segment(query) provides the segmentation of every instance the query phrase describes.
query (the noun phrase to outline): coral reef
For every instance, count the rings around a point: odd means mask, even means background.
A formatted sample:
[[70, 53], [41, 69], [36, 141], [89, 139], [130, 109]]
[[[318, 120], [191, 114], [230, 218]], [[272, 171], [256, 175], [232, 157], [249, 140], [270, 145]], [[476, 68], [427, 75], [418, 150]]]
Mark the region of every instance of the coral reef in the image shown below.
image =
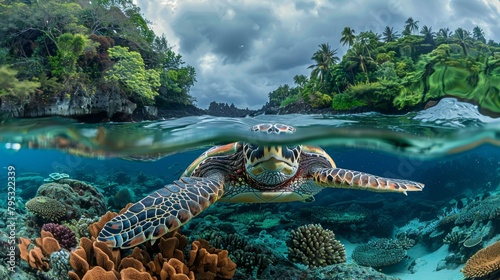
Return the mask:
[[187, 266], [184, 260], [185, 258], [183, 252], [187, 244], [187, 238], [176, 232], [167, 237], [163, 237], [158, 240], [155, 245], [142, 249], [136, 246], [128, 255], [119, 249], [112, 249], [102, 242], [83, 237], [80, 241], [80, 245], [75, 251], [70, 253], [70, 265], [73, 270], [68, 273], [69, 279], [86, 279], [90, 277], [109, 277], [105, 279], [155, 279], [196, 279], [229, 279], [233, 277], [236, 267], [229, 257], [227, 250], [216, 249], [210, 246], [207, 241], [199, 240], [192, 243]]
[[240, 270], [244, 270], [247, 275], [251, 275], [254, 279], [260, 277], [262, 273], [269, 265], [274, 264], [278, 261], [278, 257], [265, 247], [250, 243], [248, 239], [238, 234], [228, 234], [212, 231], [208, 231], [203, 234], [203, 238], [208, 240], [214, 247], [228, 250], [231, 258], [236, 264]]
[[63, 222], [64, 225], [68, 227], [74, 232], [77, 239], [81, 238], [82, 237], [90, 237], [89, 226], [99, 220], [99, 217], [90, 218], [83, 216], [79, 218], [81, 219], [75, 220], [75, 219], [68, 221]]
[[381, 239], [372, 240], [366, 244], [360, 245], [355, 248], [352, 255], [353, 260], [360, 265], [375, 267], [380, 267], [387, 266], [398, 263], [406, 257], [408, 249], [415, 244], [411, 239], [403, 239], [405, 240], [381, 238]]
[[59, 201], [55, 199], [45, 196], [38, 196], [28, 201], [25, 205], [28, 210], [36, 216], [40, 218], [45, 221], [58, 221], [66, 216], [66, 210], [65, 206]]
[[325, 229], [319, 224], [308, 224], [291, 231], [289, 238], [287, 241], [288, 251], [288, 257], [291, 261], [300, 263], [314, 267], [346, 262], [346, 255], [344, 246], [339, 241], [335, 239], [335, 235], [332, 230]]
[[75, 234], [70, 228], [64, 225], [62, 225], [54, 223], [50, 223], [42, 225], [42, 230], [46, 231], [51, 233], [61, 246], [66, 249], [70, 250], [76, 246], [77, 242]]
[[37, 272], [45, 279], [56, 280], [66, 280], [68, 279], [67, 275], [71, 268], [69, 262], [70, 255], [69, 251], [64, 249], [60, 250], [50, 254], [50, 269], [47, 271], [41, 271]]
[[461, 270], [465, 277], [470, 278], [476, 278], [490, 276], [493, 280], [493, 274], [497, 276], [500, 274], [500, 241], [499, 241], [487, 247], [480, 250], [470, 258], [466, 263], [463, 269]]
[[[81, 237], [80, 246], [74, 251], [70, 253], [70, 265], [73, 270], [68, 273], [70, 279], [86, 279], [90, 277], [109, 277], [109, 279], [196, 279], [212, 279], [231, 279], [235, 273], [236, 265], [229, 257], [228, 251], [214, 248], [206, 241], [201, 239], [193, 242], [186, 261], [184, 255], [188, 242], [186, 237], [176, 232], [172, 232], [159, 239], [154, 243], [136, 247], [132, 250], [111, 249], [103, 242], [94, 240], [107, 221], [115, 217], [119, 213], [107, 212], [100, 220], [90, 225], [89, 230], [91, 238]], [[133, 204], [128, 204], [120, 213], [124, 212]]]
[[134, 198], [132, 192], [127, 188], [122, 188], [113, 196], [112, 201], [112, 203], [116, 208], [121, 209], [129, 203], [134, 201]]
[[102, 216], [106, 211], [106, 206], [103, 195], [94, 187], [81, 181], [70, 179], [61, 179], [56, 182], [47, 183], [40, 186], [37, 192], [37, 197], [42, 196], [49, 197], [58, 201], [61, 203], [66, 210], [66, 215], [61, 219], [65, 220], [78, 219], [83, 215], [90, 217]]
[[354, 279], [387, 280], [398, 280], [399, 278], [388, 276], [370, 267], [366, 267], [355, 264], [339, 263], [341, 264], [336, 264], [318, 268], [311, 268], [303, 270], [294, 267], [282, 266], [269, 266], [264, 272], [261, 279], [285, 280], [294, 279], [299, 280], [318, 279], [339, 280]]
[[36, 246], [35, 244], [30, 250], [31, 240], [26, 238], [20, 238], [20, 243], [18, 246], [20, 253], [20, 257], [29, 264], [32, 269], [43, 271], [48, 271], [50, 267], [50, 263], [48, 261], [51, 254], [60, 250], [61, 248], [58, 242], [51, 233], [43, 230], [41, 232], [41, 237], [35, 239]]
[[494, 219], [500, 216], [500, 195], [488, 197], [481, 201], [473, 201], [465, 206], [459, 213], [459, 215], [456, 220], [454, 224], [458, 224], [471, 223], [477, 221], [484, 221]]

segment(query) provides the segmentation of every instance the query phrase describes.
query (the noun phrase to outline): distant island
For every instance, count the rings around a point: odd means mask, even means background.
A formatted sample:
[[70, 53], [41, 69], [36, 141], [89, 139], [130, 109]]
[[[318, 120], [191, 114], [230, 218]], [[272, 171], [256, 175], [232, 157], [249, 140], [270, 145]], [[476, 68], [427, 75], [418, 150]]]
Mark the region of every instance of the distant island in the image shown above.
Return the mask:
[[376, 111], [387, 113], [401, 113], [431, 105], [443, 97], [450, 96], [478, 104], [489, 113], [500, 114], [500, 43], [485, 39], [483, 30], [477, 25], [471, 32], [462, 28], [451, 31], [446, 27], [434, 32], [430, 26], [419, 27], [419, 21], [408, 18], [400, 34], [388, 25], [381, 35], [370, 31], [357, 32], [349, 27], [344, 28], [339, 44], [348, 45], [348, 51], [342, 58], [336, 57], [337, 51], [327, 43], [320, 44], [318, 50], [313, 50], [310, 76], [295, 75], [293, 86], [283, 84], [269, 94], [269, 101], [259, 110], [238, 109], [232, 104], [213, 102], [206, 111], [194, 106], [196, 100], [189, 93], [196, 80], [196, 70], [182, 61], [182, 56], [174, 52], [163, 35], [158, 37], [150, 28], [148, 20], [141, 15], [138, 7], [131, 0], [117, 1], [110, 0], [67, 2], [54, 0], [26, 2], [14, 0], [0, 3], [0, 114], [12, 117], [38, 117], [59, 115], [78, 118], [84, 121], [125, 121], [209, 114], [220, 116], [240, 116], [263, 113], [322, 113]]

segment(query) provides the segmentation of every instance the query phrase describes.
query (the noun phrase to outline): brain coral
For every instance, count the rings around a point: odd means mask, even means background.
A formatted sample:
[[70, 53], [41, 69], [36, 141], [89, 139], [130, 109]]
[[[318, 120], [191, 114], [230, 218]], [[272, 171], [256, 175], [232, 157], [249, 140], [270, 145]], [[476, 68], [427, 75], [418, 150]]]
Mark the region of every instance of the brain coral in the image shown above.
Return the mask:
[[465, 277], [470, 278], [477, 278], [487, 276], [491, 274], [499, 272], [500, 268], [500, 241], [497, 242], [487, 247], [480, 250], [471, 257], [466, 263], [462, 271]]
[[289, 238], [287, 241], [288, 251], [288, 258], [292, 261], [315, 267], [328, 265], [345, 262], [346, 260], [346, 255], [344, 246], [337, 240], [335, 238], [333, 231], [327, 229], [323, 229], [320, 224], [308, 224], [291, 231]]
[[59, 201], [66, 209], [66, 217], [62, 220], [78, 219], [83, 215], [90, 217], [95, 217], [100, 216], [106, 213], [106, 204], [103, 195], [94, 187], [81, 181], [70, 179], [62, 179], [56, 182], [47, 183], [40, 186], [37, 192], [37, 196], [45, 196]]
[[365, 244], [356, 247], [353, 252], [352, 257], [358, 264], [366, 266], [376, 267], [380, 267], [395, 264], [401, 261], [406, 255], [406, 245], [401, 243], [399, 240], [395, 239], [380, 238], [382, 239], [373, 240]]
[[49, 221], [57, 221], [66, 215], [66, 208], [62, 203], [55, 199], [49, 197], [43, 196], [38, 196], [26, 202], [26, 208], [31, 212], [44, 220]]

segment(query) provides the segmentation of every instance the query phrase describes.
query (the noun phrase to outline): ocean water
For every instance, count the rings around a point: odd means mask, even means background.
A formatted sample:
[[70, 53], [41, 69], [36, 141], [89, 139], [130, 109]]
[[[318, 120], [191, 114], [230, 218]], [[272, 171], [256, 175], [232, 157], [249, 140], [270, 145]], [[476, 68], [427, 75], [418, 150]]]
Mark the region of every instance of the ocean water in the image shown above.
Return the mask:
[[[240, 233], [253, 240], [267, 234], [271, 242], [285, 242], [287, 232], [307, 223], [302, 219], [294, 220], [293, 213], [303, 211], [304, 207], [319, 207], [346, 210], [345, 203], [359, 205], [359, 211], [384, 215], [389, 225], [382, 229], [368, 229], [373, 225], [365, 224], [362, 231], [349, 226], [335, 228], [335, 224], [324, 223], [323, 227], [333, 230], [348, 249], [348, 262], [353, 263], [352, 248], [373, 238], [393, 238], [399, 229], [415, 220], [429, 224], [445, 212], [455, 208], [459, 210], [472, 201], [482, 199], [485, 195], [494, 196], [500, 192], [500, 120], [481, 115], [476, 106], [451, 99], [444, 99], [437, 106], [420, 112], [391, 116], [374, 113], [329, 116], [319, 115], [266, 115], [243, 118], [225, 118], [206, 116], [138, 123], [82, 124], [60, 118], [16, 120], [4, 120], [0, 127], [0, 180], [4, 186], [0, 191], [0, 197], [6, 201], [8, 194], [7, 185], [10, 169], [14, 168], [17, 182], [15, 194], [20, 205], [35, 196], [39, 181], [30, 178], [48, 178], [50, 173], [66, 173], [73, 179], [84, 181], [97, 187], [106, 197], [109, 210], [118, 211], [123, 205], [113, 200], [117, 192], [124, 188], [132, 188], [128, 199], [134, 202], [156, 189], [177, 179], [191, 162], [210, 146], [245, 140], [256, 144], [281, 145], [305, 144], [321, 146], [334, 160], [338, 167], [361, 171], [382, 176], [417, 181], [426, 184], [423, 192], [410, 192], [407, 196], [391, 193], [384, 194], [351, 190], [326, 189], [316, 196], [315, 201], [310, 203], [297, 202], [280, 205], [243, 205], [235, 206], [219, 205], [209, 212], [221, 222], [237, 223], [224, 215], [218, 215], [219, 208], [228, 207], [235, 211], [252, 211], [284, 217], [277, 225], [269, 227], [246, 228]], [[465, 253], [457, 249], [444, 249], [443, 236], [431, 242], [425, 237], [415, 237], [420, 253], [409, 251], [407, 258], [399, 265], [381, 269], [384, 273], [406, 279], [417, 279], [426, 273], [450, 272], [441, 279], [458, 279], [465, 260], [455, 265], [445, 259], [447, 255], [461, 253], [469, 258], [474, 252]], [[282, 123], [294, 126], [297, 131], [292, 134], [269, 135], [251, 132], [250, 127], [260, 123]], [[440, 250], [446, 252], [436, 257], [435, 263], [411, 271], [411, 264]], [[499, 239], [500, 229], [497, 217], [480, 247]], [[197, 222], [186, 225], [186, 233], [195, 235]], [[286, 260], [287, 254], [284, 245], [276, 249]], [[141, 186], [138, 176], [142, 176], [150, 182]], [[308, 223], [323, 223], [310, 217]], [[441, 261], [445, 267], [436, 271]], [[193, 220], [206, 218], [203, 214]], [[383, 204], [372, 204], [382, 199]]]

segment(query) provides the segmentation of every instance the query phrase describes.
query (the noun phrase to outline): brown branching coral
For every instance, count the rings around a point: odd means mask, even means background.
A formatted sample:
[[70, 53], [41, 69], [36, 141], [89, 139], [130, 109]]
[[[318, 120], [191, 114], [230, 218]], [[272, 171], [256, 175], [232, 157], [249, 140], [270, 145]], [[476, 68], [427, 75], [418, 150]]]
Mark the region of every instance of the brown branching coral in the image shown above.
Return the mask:
[[308, 224], [291, 231], [289, 239], [287, 240], [288, 252], [288, 256], [290, 260], [314, 267], [325, 266], [332, 264], [341, 263], [346, 261], [346, 255], [344, 246], [337, 240], [335, 238], [333, 231], [327, 229], [323, 229], [320, 224]]
[[66, 210], [64, 205], [57, 200], [49, 197], [43, 196], [38, 196], [28, 201], [25, 205], [26, 208], [36, 216], [41, 218], [46, 221], [58, 221], [66, 215]]
[[480, 250], [471, 257], [466, 263], [463, 269], [461, 270], [465, 277], [470, 278], [477, 278], [486, 276], [490, 275], [494, 273], [498, 273], [500, 269], [500, 241]]

